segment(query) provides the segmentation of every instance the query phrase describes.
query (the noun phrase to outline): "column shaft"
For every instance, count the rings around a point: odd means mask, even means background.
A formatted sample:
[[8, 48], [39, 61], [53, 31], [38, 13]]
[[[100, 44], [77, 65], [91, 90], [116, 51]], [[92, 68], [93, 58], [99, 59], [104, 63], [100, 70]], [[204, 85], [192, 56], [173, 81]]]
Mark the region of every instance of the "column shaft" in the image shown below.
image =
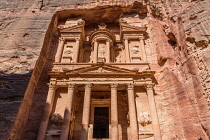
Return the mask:
[[118, 140], [118, 134], [119, 136], [118, 129], [118, 114], [117, 99], [117, 84], [111, 84], [111, 122], [112, 132], [110, 133], [112, 133], [111, 137], [112, 135], [112, 140]]
[[82, 125], [81, 136], [80, 140], [87, 140], [88, 133], [89, 123], [90, 107], [91, 91], [91, 84], [87, 84], [86, 86], [85, 84], [85, 88], [84, 103], [83, 112], [82, 121]]
[[79, 54], [79, 42], [80, 42], [79, 38], [76, 38], [75, 49], [74, 61], [72, 62], [77, 63], [78, 62]]
[[147, 84], [146, 87], [148, 98], [149, 105], [150, 109], [152, 124], [154, 133], [154, 136], [155, 140], [161, 140], [162, 138], [161, 139], [161, 134], [159, 124], [157, 112], [154, 98], [153, 85], [154, 84]]
[[125, 50], [126, 60], [126, 64], [128, 62], [129, 64], [130, 60], [130, 54], [129, 49], [128, 38], [125, 38], [124, 42], [125, 40]]
[[138, 140], [138, 131], [137, 120], [136, 107], [134, 93], [133, 86], [132, 84], [128, 84], [128, 102], [129, 110], [130, 126], [130, 132], [131, 140]]
[[142, 58], [145, 63], [147, 60], [145, 48], [144, 41], [143, 39], [145, 38], [143, 36], [139, 38], [140, 40], [140, 45], [141, 51], [139, 52], [142, 52]]
[[67, 140], [69, 135], [70, 121], [71, 113], [72, 105], [74, 90], [74, 84], [69, 84], [68, 87], [68, 95], [67, 100], [65, 104], [66, 108], [65, 106], [64, 117], [62, 127], [61, 133], [60, 140]]
[[93, 63], [96, 63], [97, 62], [98, 54], [98, 42], [96, 40], [94, 43], [94, 56]]
[[106, 62], [109, 63], [110, 63], [110, 42], [108, 41], [106, 41], [106, 46], [107, 50], [106, 48], [107, 52], [106, 50], [107, 54], [106, 57]]
[[61, 38], [58, 46], [55, 58], [55, 62], [60, 63], [61, 61], [62, 54], [65, 40], [62, 38]]
[[49, 118], [51, 113], [54, 100], [55, 92], [54, 94], [55, 90], [54, 85], [51, 84], [49, 88], [49, 89], [46, 102], [45, 106], [42, 120], [39, 130], [37, 138], [37, 140], [44, 140], [45, 138], [46, 133], [48, 125]]

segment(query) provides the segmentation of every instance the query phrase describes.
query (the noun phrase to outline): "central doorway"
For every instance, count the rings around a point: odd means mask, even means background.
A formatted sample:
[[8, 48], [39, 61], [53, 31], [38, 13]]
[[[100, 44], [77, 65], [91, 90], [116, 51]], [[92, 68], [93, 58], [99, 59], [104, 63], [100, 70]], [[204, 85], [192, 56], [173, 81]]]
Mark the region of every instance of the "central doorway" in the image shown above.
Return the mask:
[[93, 138], [109, 138], [109, 107], [95, 107], [94, 110], [94, 118], [93, 133]]

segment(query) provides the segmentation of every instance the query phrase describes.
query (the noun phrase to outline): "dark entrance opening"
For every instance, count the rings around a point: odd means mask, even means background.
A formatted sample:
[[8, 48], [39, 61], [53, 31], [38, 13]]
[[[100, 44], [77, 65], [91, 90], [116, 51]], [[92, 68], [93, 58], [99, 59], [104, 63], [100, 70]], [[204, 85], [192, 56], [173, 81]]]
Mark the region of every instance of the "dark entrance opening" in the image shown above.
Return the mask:
[[109, 138], [109, 108], [107, 107], [95, 107], [94, 115], [94, 119], [93, 134], [93, 138]]

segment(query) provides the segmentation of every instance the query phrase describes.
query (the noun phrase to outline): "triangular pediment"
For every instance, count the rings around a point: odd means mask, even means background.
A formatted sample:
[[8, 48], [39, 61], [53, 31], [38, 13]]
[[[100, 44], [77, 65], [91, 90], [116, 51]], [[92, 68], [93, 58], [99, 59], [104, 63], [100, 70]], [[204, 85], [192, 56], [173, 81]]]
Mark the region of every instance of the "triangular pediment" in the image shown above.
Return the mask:
[[135, 74], [135, 72], [134, 71], [123, 68], [118, 67], [104, 64], [102, 65], [95, 64], [95, 65], [90, 66], [76, 69], [68, 71], [67, 73], [72, 74]]

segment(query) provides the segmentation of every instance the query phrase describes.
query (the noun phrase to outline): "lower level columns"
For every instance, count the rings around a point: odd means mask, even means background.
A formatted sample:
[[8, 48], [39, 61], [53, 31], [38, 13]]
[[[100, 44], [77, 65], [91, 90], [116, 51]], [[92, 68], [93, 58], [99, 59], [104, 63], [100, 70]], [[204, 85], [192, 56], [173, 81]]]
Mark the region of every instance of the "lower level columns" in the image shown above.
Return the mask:
[[82, 125], [81, 136], [80, 140], [87, 140], [88, 133], [89, 123], [90, 110], [90, 106], [91, 90], [91, 84], [87, 84], [86, 86], [85, 84], [85, 88], [84, 103], [83, 112], [82, 121]]
[[55, 86], [54, 84], [50, 84], [49, 87], [49, 89], [47, 97], [46, 104], [44, 110], [42, 121], [40, 126], [37, 138], [37, 140], [44, 140], [45, 138], [46, 133], [48, 125], [49, 118], [51, 113], [54, 100], [55, 94]]
[[115, 84], [111, 84], [111, 129], [112, 127], [111, 131], [112, 130], [111, 134], [112, 132], [111, 139], [114, 140], [118, 140], [118, 134], [119, 136], [118, 129], [118, 114], [117, 99], [117, 86], [119, 85]]
[[155, 103], [154, 96], [153, 88], [154, 84], [150, 83], [151, 84], [146, 84], [145, 87], [147, 91], [148, 99], [150, 110], [151, 117], [152, 123], [154, 134], [154, 136], [155, 140], [161, 140], [162, 138], [161, 139], [161, 134], [159, 124], [157, 112]]
[[137, 123], [138, 125], [137, 120], [136, 108], [135, 99], [134, 92], [134, 88], [133, 84], [129, 84], [127, 85], [128, 99], [129, 114], [130, 130], [130, 139], [133, 140], [138, 140], [138, 128]]
[[68, 140], [69, 132], [70, 125], [70, 121], [71, 113], [72, 105], [74, 90], [74, 84], [69, 84], [68, 87], [68, 93], [67, 100], [65, 104], [66, 105], [64, 113], [64, 117], [62, 127], [61, 133], [60, 140]]

